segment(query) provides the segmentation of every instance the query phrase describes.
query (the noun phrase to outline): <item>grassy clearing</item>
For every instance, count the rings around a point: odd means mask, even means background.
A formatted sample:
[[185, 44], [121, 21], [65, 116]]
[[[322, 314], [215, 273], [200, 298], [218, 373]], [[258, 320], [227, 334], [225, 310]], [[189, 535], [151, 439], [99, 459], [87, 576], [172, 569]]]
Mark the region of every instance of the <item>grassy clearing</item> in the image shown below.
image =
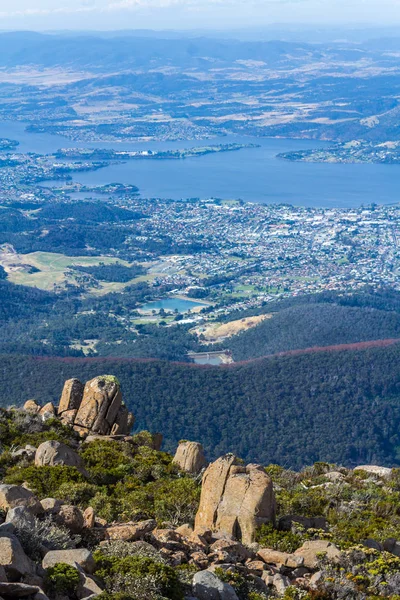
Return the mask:
[[195, 328], [193, 331], [198, 335], [202, 334], [208, 342], [217, 342], [228, 337], [231, 337], [243, 331], [247, 330], [256, 326], [264, 320], [267, 319], [272, 318], [272, 314], [265, 314], [257, 316], [249, 317], [222, 324], [218, 323], [213, 323], [206, 326]]

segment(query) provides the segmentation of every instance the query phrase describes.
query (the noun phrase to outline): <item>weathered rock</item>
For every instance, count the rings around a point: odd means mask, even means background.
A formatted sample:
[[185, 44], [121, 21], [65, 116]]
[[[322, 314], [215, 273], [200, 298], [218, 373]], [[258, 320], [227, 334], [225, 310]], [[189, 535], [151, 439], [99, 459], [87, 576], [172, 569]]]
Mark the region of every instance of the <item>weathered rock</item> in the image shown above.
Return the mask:
[[78, 564], [77, 566], [80, 577], [80, 583], [77, 590], [77, 596], [79, 600], [82, 600], [88, 598], [95, 598], [100, 595], [103, 591], [97, 583], [94, 578], [86, 574], [84, 570]]
[[186, 537], [186, 538], [190, 537], [193, 533], [194, 532], [193, 527], [189, 524], [184, 524], [178, 527], [177, 527], [175, 531], [181, 535], [182, 537]]
[[17, 537], [11, 534], [0, 538], [0, 564], [4, 567], [8, 580], [12, 581], [17, 579], [26, 574], [33, 573], [33, 564], [26, 555]]
[[34, 446], [27, 444], [24, 448], [20, 448], [16, 450], [12, 451], [12, 457], [14, 458], [18, 458], [22, 457], [27, 459], [30, 460], [34, 459], [36, 451], [36, 449]]
[[26, 507], [34, 514], [40, 514], [43, 510], [41, 504], [35, 495], [29, 490], [22, 486], [4, 484], [0, 484], [0, 509], [7, 511], [11, 508], [14, 508], [18, 506], [22, 506]]
[[34, 595], [41, 590], [36, 586], [18, 582], [0, 582], [0, 594], [14, 598], [23, 598], [29, 596]]
[[97, 377], [86, 383], [83, 394], [83, 398], [75, 419], [75, 428], [80, 432], [84, 431], [106, 435], [110, 434], [120, 408], [122, 404], [122, 397], [119, 384], [115, 377], [109, 376]]
[[34, 516], [30, 510], [24, 506], [17, 506], [14, 508], [10, 508], [7, 513], [6, 519], [6, 523], [12, 523], [16, 529], [21, 529], [26, 528], [34, 525], [35, 520]]
[[115, 418], [115, 421], [111, 429], [111, 435], [128, 435], [133, 425], [134, 419], [133, 421], [133, 416], [124, 405], [120, 405], [119, 409]]
[[40, 405], [36, 403], [36, 401], [32, 399], [26, 401], [23, 407], [23, 409], [27, 412], [35, 414], [39, 412], [40, 408]]
[[207, 466], [207, 462], [204, 453], [203, 446], [197, 442], [183, 441], [180, 442], [174, 457], [173, 462], [183, 471], [193, 474], [197, 474], [201, 472], [201, 470]]
[[84, 511], [83, 515], [84, 521], [84, 528], [88, 529], [92, 529], [95, 525], [95, 512], [93, 508], [89, 507]]
[[246, 563], [246, 567], [249, 572], [250, 573], [256, 575], [261, 576], [262, 574], [267, 568], [266, 564], [263, 561], [259, 560], [251, 560], [247, 562]]
[[244, 561], [252, 557], [252, 556], [248, 549], [244, 545], [237, 541], [233, 540], [228, 540], [220, 539], [213, 543], [210, 547], [210, 552], [217, 552], [221, 551], [226, 552], [233, 561], [237, 562]]
[[58, 415], [61, 416], [67, 411], [78, 410], [82, 401], [83, 395], [84, 385], [77, 379], [70, 379], [65, 382], [58, 408]]
[[291, 554], [267, 548], [263, 548], [258, 551], [258, 555], [264, 562], [268, 564], [283, 565], [289, 568], [294, 569], [303, 566], [304, 562], [304, 558], [295, 554]]
[[286, 588], [288, 588], [291, 584], [290, 580], [289, 578], [278, 573], [273, 576], [273, 585], [279, 595], [284, 595]]
[[193, 552], [190, 556], [190, 564], [194, 564], [196, 566], [201, 569], [206, 569], [208, 566], [209, 561], [207, 556], [204, 552], [200, 551], [196, 551], [198, 552]]
[[48, 552], [43, 559], [42, 564], [43, 569], [47, 569], [58, 563], [65, 563], [74, 567], [76, 562], [85, 572], [91, 574], [95, 568], [95, 562], [92, 553], [88, 550], [83, 548], [81, 549], [57, 550]]
[[310, 587], [311, 589], [315, 590], [317, 589], [319, 584], [323, 579], [323, 575], [321, 571], [316, 571], [318, 572], [314, 573], [310, 579], [310, 583], [309, 581]]
[[68, 426], [72, 426], [74, 423], [76, 415], [78, 411], [77, 409], [71, 409], [73, 410], [64, 411], [60, 417], [61, 422], [65, 425]]
[[133, 541], [141, 539], [144, 535], [153, 531], [156, 527], [156, 522], [151, 519], [150, 520], [134, 523], [126, 523], [107, 527], [106, 532], [106, 537], [110, 540], [114, 540]]
[[360, 470], [364, 471], [370, 474], [380, 477], [390, 477], [392, 473], [392, 469], [390, 468], [374, 465], [359, 465], [361, 466], [357, 466], [354, 470], [356, 472]]
[[49, 415], [50, 416], [56, 416], [56, 411], [54, 405], [50, 402], [46, 404], [41, 408], [40, 409], [38, 414], [41, 416]]
[[245, 467], [237, 464], [234, 455], [226, 455], [211, 464], [204, 473], [200, 503], [195, 523], [195, 531], [202, 527], [208, 528], [228, 536], [232, 536], [248, 544], [254, 541], [256, 529], [264, 523], [275, 521], [275, 500], [272, 481], [261, 466], [252, 464]]
[[35, 457], [35, 466], [42, 466], [49, 465], [47, 466], [63, 465], [75, 467], [82, 473], [86, 474], [83, 461], [79, 455], [67, 445], [55, 440], [43, 442], [37, 449]]
[[77, 506], [71, 505], [62, 505], [59, 510], [54, 519], [58, 524], [68, 528], [72, 533], [81, 533], [84, 526], [84, 519], [83, 515], [81, 511]]
[[49, 514], [56, 514], [60, 511], [61, 507], [64, 503], [63, 501], [58, 499], [52, 498], [46, 498], [40, 501], [40, 502], [44, 511]]
[[194, 596], [199, 600], [239, 600], [235, 591], [229, 584], [222, 582], [215, 574], [207, 570], [198, 572], [194, 575], [192, 588]]
[[339, 548], [330, 542], [322, 540], [310, 540], [312, 541], [307, 541], [298, 549], [294, 553], [295, 555], [303, 557], [304, 561], [304, 566], [310, 569], [316, 569], [319, 563], [319, 555], [324, 554], [329, 559], [333, 561], [339, 558], [340, 554]]
[[7, 577], [6, 572], [4, 566], [0, 565], [0, 582], [7, 582]]

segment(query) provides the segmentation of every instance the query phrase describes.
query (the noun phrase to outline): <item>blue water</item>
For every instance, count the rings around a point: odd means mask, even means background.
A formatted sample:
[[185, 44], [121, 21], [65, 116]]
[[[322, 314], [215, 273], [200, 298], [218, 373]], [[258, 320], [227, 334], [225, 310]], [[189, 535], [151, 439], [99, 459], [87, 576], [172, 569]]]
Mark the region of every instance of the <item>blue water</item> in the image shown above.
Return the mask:
[[158, 311], [161, 309], [172, 311], [177, 310], [181, 313], [187, 312], [189, 310], [199, 306], [206, 306], [202, 303], [176, 298], [168, 298], [161, 300], [150, 302], [142, 306], [141, 305], [141, 309], [148, 311], [154, 310]]
[[295, 163], [277, 159], [276, 155], [281, 152], [326, 146], [317, 141], [238, 137], [233, 136], [201, 141], [134, 143], [77, 143], [60, 136], [26, 133], [23, 123], [0, 123], [0, 136], [20, 140], [20, 152], [50, 153], [62, 147], [103, 147], [123, 149], [158, 149], [181, 148], [214, 143], [243, 142], [258, 142], [262, 147], [180, 160], [139, 160], [117, 164], [92, 172], [79, 173], [74, 176], [74, 180], [90, 186], [115, 182], [138, 185], [142, 197], [156, 197], [177, 199], [196, 197], [205, 198], [214, 197], [243, 200], [262, 203], [288, 203], [301, 206], [334, 207], [354, 207], [375, 202], [379, 204], [393, 204], [400, 201], [400, 165]]

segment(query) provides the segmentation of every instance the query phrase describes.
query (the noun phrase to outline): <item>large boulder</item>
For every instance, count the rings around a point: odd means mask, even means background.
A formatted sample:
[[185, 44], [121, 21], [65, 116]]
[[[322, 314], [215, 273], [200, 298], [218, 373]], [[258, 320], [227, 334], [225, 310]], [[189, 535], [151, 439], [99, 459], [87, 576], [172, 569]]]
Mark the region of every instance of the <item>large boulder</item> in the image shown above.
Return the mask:
[[60, 400], [58, 410], [58, 415], [62, 417], [64, 412], [74, 410], [78, 410], [82, 401], [83, 396], [84, 386], [79, 380], [74, 378], [75, 379], [70, 379], [65, 382], [64, 386]]
[[360, 470], [379, 477], [390, 477], [392, 473], [392, 469], [391, 468], [374, 465], [361, 465], [354, 468], [355, 473], [356, 472]]
[[207, 462], [204, 453], [203, 446], [197, 442], [183, 441], [180, 442], [174, 457], [173, 462], [183, 471], [193, 474], [197, 474], [201, 472], [201, 470], [207, 466]]
[[294, 552], [295, 555], [303, 558], [305, 567], [309, 569], [316, 569], [319, 564], [320, 557], [325, 555], [328, 560], [335, 561], [339, 558], [340, 554], [339, 548], [331, 542], [323, 540], [311, 540], [306, 542]]
[[18, 539], [15, 535], [11, 534], [0, 538], [0, 565], [4, 567], [8, 580], [13, 581], [18, 579], [22, 576], [34, 573], [34, 567], [32, 562], [26, 555]]
[[238, 600], [238, 597], [233, 587], [228, 584], [223, 582], [213, 573], [210, 571], [207, 570], [198, 572], [194, 576], [192, 585], [193, 595], [199, 600]]
[[42, 443], [37, 449], [35, 457], [35, 466], [50, 466], [63, 465], [75, 467], [84, 474], [86, 474], [84, 467], [83, 461], [79, 455], [67, 445], [58, 441], [53, 440]]
[[40, 409], [40, 405], [33, 399], [31, 399], [26, 401], [23, 407], [23, 411], [24, 409], [25, 411], [33, 414], [37, 414]]
[[24, 506], [17, 506], [14, 508], [10, 508], [7, 513], [6, 519], [6, 523], [12, 523], [16, 529], [25, 529], [34, 526], [35, 522], [35, 517], [29, 509]]
[[83, 394], [83, 398], [75, 418], [74, 427], [80, 434], [95, 433], [103, 435], [110, 434], [115, 421], [122, 404], [122, 397], [120, 387], [117, 379], [112, 376], [97, 377], [86, 383]]
[[29, 509], [34, 514], [38, 514], [44, 511], [37, 497], [29, 490], [21, 486], [4, 484], [0, 484], [0, 509], [7, 511], [11, 508], [14, 508], [18, 506], [23, 506]]
[[84, 548], [79, 549], [59, 550], [50, 551], [43, 557], [42, 565], [43, 569], [47, 569], [59, 563], [64, 563], [73, 566], [78, 565], [87, 573], [93, 573], [95, 566], [95, 562], [92, 553], [88, 550]]
[[261, 466], [252, 464], [245, 466], [237, 464], [237, 459], [232, 455], [225, 455], [210, 465], [204, 473], [200, 503], [195, 522], [195, 530], [206, 528], [240, 540], [247, 545], [253, 542], [257, 528], [266, 522], [274, 522], [275, 518], [276, 506], [272, 482], [270, 478]]

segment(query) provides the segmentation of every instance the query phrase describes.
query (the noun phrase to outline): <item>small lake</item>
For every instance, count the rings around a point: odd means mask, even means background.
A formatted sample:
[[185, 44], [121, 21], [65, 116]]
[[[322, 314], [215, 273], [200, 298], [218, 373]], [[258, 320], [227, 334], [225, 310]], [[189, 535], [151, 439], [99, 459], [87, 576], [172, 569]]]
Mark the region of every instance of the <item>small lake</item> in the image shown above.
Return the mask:
[[62, 147], [98, 147], [122, 149], [160, 150], [235, 142], [242, 143], [258, 143], [260, 147], [179, 160], [138, 160], [115, 164], [100, 170], [73, 174], [74, 181], [91, 186], [112, 183], [133, 184], [138, 186], [142, 197], [181, 199], [197, 197], [204, 198], [242, 199], [248, 201], [262, 203], [287, 203], [299, 206], [330, 207], [357, 207], [363, 204], [394, 204], [400, 202], [400, 165], [297, 163], [276, 159], [277, 153], [321, 147], [326, 147], [327, 143], [317, 141], [258, 138], [231, 136], [203, 140], [172, 142], [75, 142], [61, 136], [26, 132], [24, 122], [0, 122], [0, 136], [18, 140], [20, 152], [51, 153]]
[[174, 311], [176, 310], [180, 313], [184, 313], [191, 309], [198, 307], [202, 307], [206, 306], [206, 304], [189, 300], [177, 298], [167, 298], [157, 301], [153, 301], [141, 306], [140, 308], [145, 311], [150, 311], [154, 310], [158, 311], [161, 309], [168, 311]]

